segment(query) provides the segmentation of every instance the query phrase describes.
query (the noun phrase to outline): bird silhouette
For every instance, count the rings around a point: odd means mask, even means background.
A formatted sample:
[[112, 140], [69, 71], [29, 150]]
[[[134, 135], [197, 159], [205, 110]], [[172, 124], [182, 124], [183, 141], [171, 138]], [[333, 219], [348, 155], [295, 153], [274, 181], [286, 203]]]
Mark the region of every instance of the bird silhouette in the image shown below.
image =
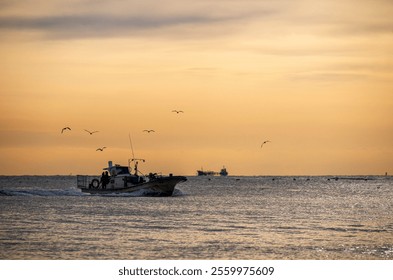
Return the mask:
[[172, 112], [174, 112], [178, 114], [181, 113], [185, 113], [183, 111], [179, 110], [172, 110]]
[[71, 130], [71, 128], [69, 127], [64, 127], [63, 129], [62, 127], [61, 133], [62, 133], [66, 130]]
[[269, 142], [272, 142], [268, 140], [264, 141], [261, 145], [261, 149], [263, 146], [263, 145]]
[[103, 147], [101, 148], [97, 148], [96, 151], [102, 151], [107, 147]]
[[153, 130], [143, 130], [143, 132], [151, 133], [152, 132], [156, 132]]
[[98, 132], [100, 131], [90, 131], [85, 129], [83, 129], [91, 135]]

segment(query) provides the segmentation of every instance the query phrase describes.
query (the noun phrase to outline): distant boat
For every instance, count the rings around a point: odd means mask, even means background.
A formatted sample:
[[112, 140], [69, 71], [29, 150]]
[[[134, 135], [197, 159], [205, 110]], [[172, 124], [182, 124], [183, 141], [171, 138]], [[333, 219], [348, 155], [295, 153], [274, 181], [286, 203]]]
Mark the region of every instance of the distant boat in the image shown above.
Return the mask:
[[[130, 170], [132, 170], [129, 166], [113, 165], [111, 160], [108, 163], [108, 167], [104, 168], [110, 175], [105, 186], [99, 176], [95, 176], [77, 175], [77, 187], [81, 189], [82, 192], [93, 194], [103, 194], [130, 193], [138, 191], [141, 191], [148, 196], [171, 196], [173, 193], [177, 183], [187, 181], [187, 178], [183, 176], [174, 176], [171, 174], [168, 176], [157, 175], [156, 173], [151, 173], [147, 176], [143, 175], [139, 175], [137, 166], [139, 161], [135, 161], [134, 174], [131, 174]], [[128, 161], [131, 163], [132, 159]]]
[[228, 174], [227, 170], [226, 169], [224, 165], [220, 172], [220, 174], [219, 172], [220, 176], [227, 176]]
[[201, 170], [197, 170], [197, 175], [200, 176], [216, 176], [214, 175], [227, 176], [228, 174], [228, 173], [225, 167], [225, 165], [221, 170], [220, 172], [210, 171], [211, 170], [207, 171], [204, 171], [201, 167]]

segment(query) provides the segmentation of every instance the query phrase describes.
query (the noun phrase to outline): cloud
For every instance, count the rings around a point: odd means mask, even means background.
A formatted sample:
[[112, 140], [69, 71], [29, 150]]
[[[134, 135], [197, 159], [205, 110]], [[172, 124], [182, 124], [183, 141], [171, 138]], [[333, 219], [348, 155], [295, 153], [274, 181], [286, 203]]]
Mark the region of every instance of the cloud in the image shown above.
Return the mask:
[[313, 34], [319, 37], [358, 36], [393, 32], [393, 21], [389, 18], [393, 8], [389, 1], [379, 0], [375, 2], [364, 0], [330, 1], [324, 2], [308, 0], [293, 1], [287, 0], [264, 1], [252, 0], [239, 1], [231, 0], [219, 0], [215, 1], [169, 0], [157, 1], [153, 0], [137, 1], [128, 0], [116, 1], [79, 0], [61, 1], [28, 0], [24, 1], [11, 1], [3, 2], [3, 9], [0, 13], [0, 34], [9, 34], [16, 31], [26, 32], [35, 32], [51, 39], [108, 38], [118, 37], [151, 36], [185, 38], [193, 37], [197, 39], [229, 35], [248, 31], [252, 36], [266, 38], [285, 36], [296, 34]]
[[341, 24], [336, 25], [335, 27], [331, 28], [330, 33], [333, 35], [354, 36], [365, 35], [370, 35], [389, 34], [393, 34], [393, 22], [381, 20], [381, 21], [374, 20], [370, 22], [345, 22]]
[[320, 73], [307, 73], [293, 74], [291, 78], [295, 81], [304, 81], [308, 83], [311, 81], [324, 83], [341, 82], [339, 83], [346, 82], [351, 82], [355, 80], [358, 81], [363, 81], [368, 78], [368, 75], [362, 74], [347, 73], [331, 72], [322, 72]]
[[165, 8], [139, 7], [134, 4], [123, 7], [106, 11], [101, 8], [94, 7], [88, 12], [84, 7], [81, 12], [70, 9], [62, 15], [57, 10], [54, 14], [47, 11], [43, 13], [34, 12], [30, 14], [16, 13], [0, 13], [0, 32], [29, 31], [38, 32], [49, 38], [65, 38], [118, 37], [123, 37], [147, 35], [174, 36], [200, 36], [212, 34], [225, 34], [230, 33], [239, 28], [246, 22], [270, 16], [274, 12], [268, 8], [260, 7], [256, 9], [241, 9], [237, 10], [225, 8], [221, 5], [212, 6], [210, 11], [208, 6], [198, 7], [194, 10], [187, 9], [182, 6], [171, 9]]
[[325, 1], [327, 2], [307, 0], [302, 0], [305, 10], [299, 10], [295, 12], [288, 14], [288, 18], [295, 22], [297, 27], [303, 27], [311, 29], [318, 27], [318, 33], [322, 35], [335, 37], [342, 36], [366, 36], [384, 34], [388, 34], [393, 32], [393, 21], [391, 15], [393, 11], [393, 2], [385, 0], [377, 0], [373, 1], [367, 0]]
[[72, 15], [70, 16], [40, 17], [32, 17], [28, 18], [16, 17], [0, 18], [0, 28], [3, 29], [25, 31], [38, 31], [42, 32], [47, 36], [54, 38], [65, 37], [71, 38], [90, 37], [107, 37], [128, 36], [136, 33], [158, 31], [165, 29], [183, 28], [187, 27], [191, 29], [202, 28], [211, 28], [218, 27], [217, 23], [240, 20], [240, 18], [228, 17], [220, 17], [220, 18], [200, 16], [185, 16], [152, 18], [144, 17], [135, 17], [99, 15], [90, 15], [76, 16]]

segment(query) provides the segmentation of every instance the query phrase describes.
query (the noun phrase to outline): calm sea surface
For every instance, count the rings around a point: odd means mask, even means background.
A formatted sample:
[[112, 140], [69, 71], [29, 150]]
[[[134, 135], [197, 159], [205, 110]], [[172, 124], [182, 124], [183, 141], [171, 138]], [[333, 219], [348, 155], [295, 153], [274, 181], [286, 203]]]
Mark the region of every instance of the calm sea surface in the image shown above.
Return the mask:
[[147, 259], [341, 259], [393, 259], [393, 177], [369, 177], [333, 180], [328, 177], [212, 177], [188, 177], [188, 181], [178, 185], [174, 197], [108, 196], [95, 196], [81, 193], [76, 187], [76, 176], [0, 176], [0, 259]]

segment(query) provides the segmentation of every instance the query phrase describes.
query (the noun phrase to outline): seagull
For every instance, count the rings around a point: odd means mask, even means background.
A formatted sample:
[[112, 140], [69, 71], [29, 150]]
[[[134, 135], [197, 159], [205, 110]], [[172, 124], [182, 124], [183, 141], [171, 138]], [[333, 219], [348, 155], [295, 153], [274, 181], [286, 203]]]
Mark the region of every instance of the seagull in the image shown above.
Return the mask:
[[85, 129], [83, 129], [91, 135], [98, 132], [100, 131], [92, 131], [92, 132], [88, 130]]
[[156, 132], [153, 130], [143, 130], [143, 132], [151, 133], [152, 132]]
[[179, 110], [172, 110], [172, 112], [176, 112], [177, 114], [181, 113], [185, 113], [183, 111]]
[[96, 151], [102, 151], [107, 147], [104, 147], [96, 149]]
[[269, 142], [272, 142], [268, 140], [264, 141], [261, 145], [261, 149], [263, 146], [263, 145]]
[[63, 134], [64, 130], [71, 130], [71, 128], [69, 127], [66, 127], [62, 128], [61, 134], [62, 132]]

